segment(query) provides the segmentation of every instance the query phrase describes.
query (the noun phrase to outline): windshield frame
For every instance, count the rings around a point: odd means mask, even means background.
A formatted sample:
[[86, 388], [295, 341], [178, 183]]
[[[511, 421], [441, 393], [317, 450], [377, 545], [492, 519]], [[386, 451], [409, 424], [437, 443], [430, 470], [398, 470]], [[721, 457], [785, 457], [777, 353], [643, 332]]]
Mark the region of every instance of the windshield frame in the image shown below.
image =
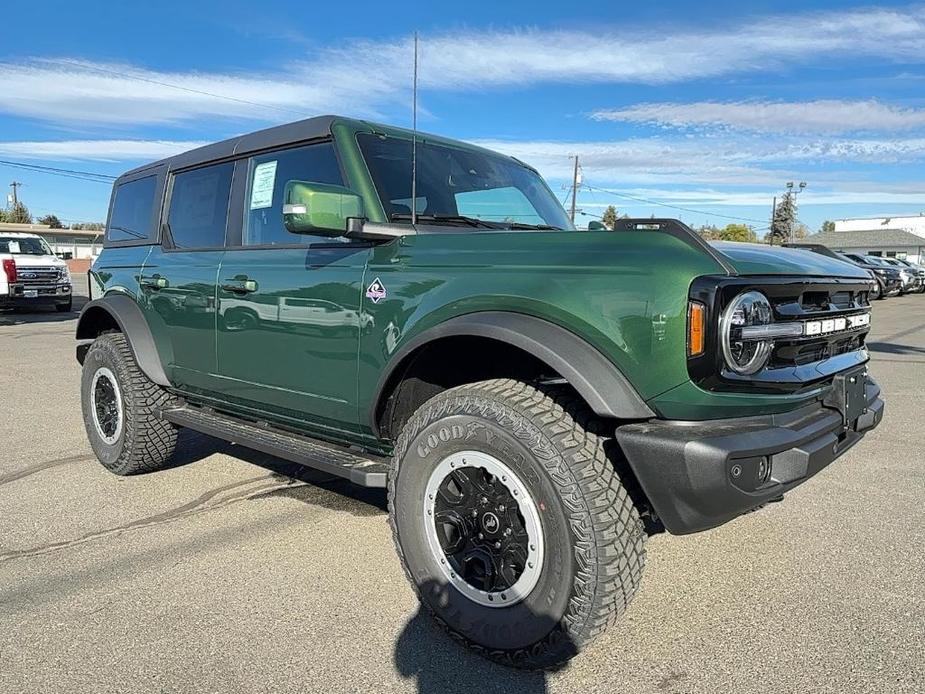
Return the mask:
[[[530, 190], [524, 190], [513, 181], [506, 181], [504, 185], [483, 190], [498, 190], [511, 187], [520, 193], [533, 210], [537, 223], [526, 223], [513, 214], [509, 220], [499, 220], [488, 217], [470, 216], [460, 213], [458, 209], [418, 210], [417, 215], [423, 218], [420, 223], [444, 225], [457, 228], [461, 231], [496, 232], [551, 231], [576, 231], [565, 210], [541, 175], [533, 168], [516, 159], [488, 150], [427, 135], [418, 135], [417, 145], [418, 159], [418, 202], [423, 196], [421, 192], [422, 148], [442, 148], [462, 153], [467, 157], [483, 157], [492, 167], [509, 167], [506, 172], [516, 175], [528, 176], [532, 185]], [[371, 163], [364, 141], [370, 142], [374, 139], [395, 141], [410, 147], [412, 140], [410, 135], [359, 131], [354, 134], [358, 153], [364, 164], [384, 218], [389, 223], [410, 224], [410, 206], [403, 205], [406, 209], [395, 209], [383, 178], [385, 174], [381, 168]], [[541, 200], [533, 200], [528, 193], [542, 196]], [[546, 219], [547, 214], [558, 217], [550, 221]], [[408, 164], [409, 182], [411, 175], [410, 158]], [[459, 192], [472, 192], [478, 188]], [[449, 191], [455, 202], [455, 194]]]

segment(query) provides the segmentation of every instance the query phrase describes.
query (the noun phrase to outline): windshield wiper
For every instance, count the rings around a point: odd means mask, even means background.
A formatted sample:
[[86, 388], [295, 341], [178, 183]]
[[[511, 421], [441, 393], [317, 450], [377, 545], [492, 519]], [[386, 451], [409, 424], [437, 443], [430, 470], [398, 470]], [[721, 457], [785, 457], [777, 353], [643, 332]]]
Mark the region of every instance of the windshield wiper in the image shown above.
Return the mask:
[[[498, 229], [503, 227], [485, 221], [477, 218], [460, 215], [424, 214], [416, 214], [416, 220], [420, 222], [438, 224], [461, 224], [472, 227], [481, 228]], [[413, 216], [409, 213], [393, 213], [390, 220], [397, 221], [411, 221]]]
[[506, 224], [510, 229], [531, 230], [549, 230], [562, 231], [561, 227], [545, 224], [532, 224], [517, 222], [510, 222]]

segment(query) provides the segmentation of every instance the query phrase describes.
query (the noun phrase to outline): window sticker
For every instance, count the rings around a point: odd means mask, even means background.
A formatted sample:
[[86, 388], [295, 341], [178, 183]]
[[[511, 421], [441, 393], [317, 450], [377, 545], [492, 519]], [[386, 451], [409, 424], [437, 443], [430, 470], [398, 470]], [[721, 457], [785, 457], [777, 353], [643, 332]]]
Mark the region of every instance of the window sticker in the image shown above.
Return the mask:
[[277, 167], [277, 161], [264, 162], [257, 165], [254, 170], [251, 192], [250, 209], [253, 210], [271, 207], [273, 203], [273, 194], [275, 183], [275, 178]]

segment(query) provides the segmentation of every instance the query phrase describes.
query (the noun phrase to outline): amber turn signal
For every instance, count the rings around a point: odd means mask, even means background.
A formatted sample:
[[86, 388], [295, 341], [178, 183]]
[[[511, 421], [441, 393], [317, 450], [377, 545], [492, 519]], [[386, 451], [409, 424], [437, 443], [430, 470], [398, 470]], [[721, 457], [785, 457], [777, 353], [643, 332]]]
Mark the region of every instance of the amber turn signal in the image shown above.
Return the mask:
[[705, 325], [705, 306], [699, 302], [689, 301], [688, 320], [688, 330], [687, 349], [689, 357], [697, 356], [703, 354], [705, 342], [705, 335], [704, 331]]

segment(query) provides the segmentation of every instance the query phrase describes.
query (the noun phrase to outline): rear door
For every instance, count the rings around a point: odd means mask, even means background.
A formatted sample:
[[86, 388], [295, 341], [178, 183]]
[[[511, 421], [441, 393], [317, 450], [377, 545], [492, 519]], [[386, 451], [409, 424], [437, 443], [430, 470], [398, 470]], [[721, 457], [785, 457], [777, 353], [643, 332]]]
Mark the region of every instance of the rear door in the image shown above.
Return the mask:
[[159, 346], [171, 382], [182, 389], [207, 394], [216, 390], [216, 281], [224, 250], [234, 169], [234, 162], [224, 162], [173, 173], [170, 177], [163, 221], [162, 245], [154, 248], [145, 263], [141, 279], [142, 306]]
[[283, 190], [289, 180], [345, 185], [332, 142], [322, 142], [263, 153], [238, 161], [238, 186], [243, 202], [240, 236], [228, 246], [218, 280], [217, 349], [219, 370], [225, 396], [243, 406], [306, 424], [323, 434], [325, 430], [355, 431], [357, 423], [356, 387], [358, 338], [364, 325], [361, 315], [362, 276], [370, 250], [369, 242], [350, 241], [342, 237], [293, 234], [285, 229], [282, 216]]

